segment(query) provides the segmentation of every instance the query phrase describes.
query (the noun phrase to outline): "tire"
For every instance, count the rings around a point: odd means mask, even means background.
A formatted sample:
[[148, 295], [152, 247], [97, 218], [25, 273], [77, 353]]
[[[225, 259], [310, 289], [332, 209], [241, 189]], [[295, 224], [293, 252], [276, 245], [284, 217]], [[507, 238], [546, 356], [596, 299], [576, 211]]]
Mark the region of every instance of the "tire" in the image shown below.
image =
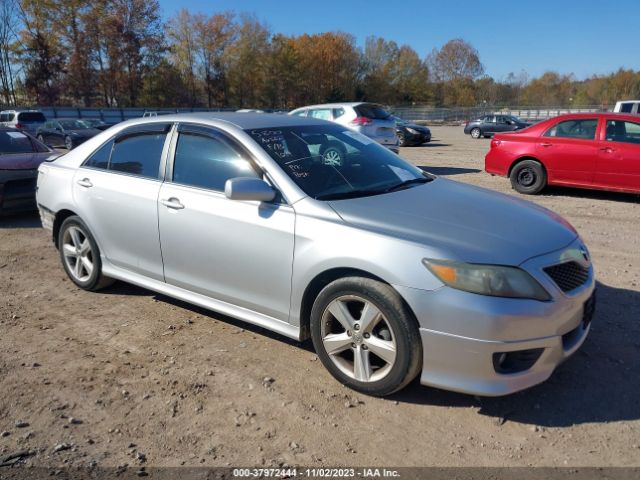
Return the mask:
[[519, 193], [532, 195], [540, 192], [547, 186], [547, 175], [541, 163], [535, 160], [523, 160], [516, 164], [512, 169], [510, 175], [511, 186]]
[[346, 151], [342, 144], [336, 141], [330, 141], [322, 146], [320, 153], [323, 159], [323, 163], [327, 165], [342, 166], [345, 164], [346, 158]]
[[74, 145], [73, 146], [73, 141], [70, 136], [65, 136], [64, 141], [64, 145], [67, 150], [72, 150]]
[[402, 132], [397, 132], [397, 135], [400, 147], [404, 147], [407, 146], [407, 145], [404, 133]]
[[346, 277], [332, 282], [323, 289], [315, 300], [311, 314], [311, 331], [313, 343], [318, 356], [325, 367], [338, 381], [355, 390], [372, 396], [387, 396], [403, 388], [417, 376], [422, 366], [422, 346], [416, 319], [397, 292], [387, 284], [364, 277]]
[[84, 222], [77, 216], [69, 216], [61, 225], [58, 236], [58, 247], [63, 267], [71, 280], [80, 288], [91, 291], [95, 291], [111, 285], [116, 280], [102, 275], [100, 251], [93, 237]]
[[473, 128], [470, 132], [472, 138], [477, 139], [481, 138], [482, 134], [482, 133], [480, 129], [476, 127], [477, 128]]

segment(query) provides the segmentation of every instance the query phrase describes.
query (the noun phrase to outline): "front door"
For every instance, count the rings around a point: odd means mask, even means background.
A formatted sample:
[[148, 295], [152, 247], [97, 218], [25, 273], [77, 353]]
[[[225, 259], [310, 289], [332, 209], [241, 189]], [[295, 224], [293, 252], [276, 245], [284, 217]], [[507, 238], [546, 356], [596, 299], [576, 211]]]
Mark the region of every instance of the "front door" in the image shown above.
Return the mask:
[[192, 291], [284, 321], [288, 321], [294, 244], [294, 231], [295, 215], [293, 208], [278, 200], [271, 202], [241, 201], [229, 200], [223, 192], [227, 178], [260, 176], [247, 153], [228, 137], [209, 127], [184, 125], [180, 127], [168, 178], [159, 190], [159, 223], [165, 282]]
[[608, 118], [606, 124], [604, 140], [600, 144], [597, 166], [594, 184], [604, 188], [622, 189], [640, 192], [640, 121], [636, 122]]

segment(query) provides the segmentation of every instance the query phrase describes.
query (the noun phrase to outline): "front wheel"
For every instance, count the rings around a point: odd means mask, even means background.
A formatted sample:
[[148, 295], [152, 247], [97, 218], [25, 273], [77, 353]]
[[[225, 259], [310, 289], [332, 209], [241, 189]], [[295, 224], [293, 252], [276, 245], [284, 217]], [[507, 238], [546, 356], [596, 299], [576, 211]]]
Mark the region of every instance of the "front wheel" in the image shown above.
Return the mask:
[[481, 136], [481, 130], [478, 128], [473, 128], [470, 133], [472, 138], [477, 139], [479, 139]]
[[346, 151], [340, 142], [335, 141], [331, 141], [322, 147], [321, 152], [322, 157], [324, 164], [336, 167], [343, 166], [345, 163], [346, 155]]
[[311, 315], [311, 331], [315, 349], [324, 366], [338, 381], [353, 389], [373, 396], [385, 396], [401, 389], [414, 379], [420, 371], [422, 360], [422, 347], [416, 320], [412, 313], [395, 290], [387, 284], [367, 278], [357, 277], [347, 277], [332, 282], [321, 291], [314, 303]]
[[546, 173], [542, 165], [537, 160], [523, 160], [514, 166], [510, 174], [510, 180], [513, 188], [518, 192], [524, 194], [537, 194], [545, 188], [547, 181]]
[[399, 144], [400, 147], [404, 147], [407, 146], [404, 132], [397, 132], [397, 136]]
[[86, 290], [95, 291], [112, 284], [115, 280], [102, 275], [100, 251], [88, 228], [78, 216], [71, 216], [64, 220], [60, 228], [58, 236], [58, 246], [63, 266], [70, 279], [78, 286]]

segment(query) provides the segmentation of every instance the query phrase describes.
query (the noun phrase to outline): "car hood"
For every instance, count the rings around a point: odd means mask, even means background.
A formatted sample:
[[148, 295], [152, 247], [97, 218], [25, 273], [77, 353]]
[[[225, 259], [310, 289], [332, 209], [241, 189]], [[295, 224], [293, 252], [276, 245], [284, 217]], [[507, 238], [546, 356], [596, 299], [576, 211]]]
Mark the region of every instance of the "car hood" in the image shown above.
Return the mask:
[[403, 124], [402, 126], [426, 133], [431, 131], [430, 130], [428, 127], [422, 125], [414, 124]]
[[86, 129], [78, 129], [66, 130], [66, 133], [70, 133], [79, 137], [84, 138], [90, 138], [100, 133], [101, 133], [101, 131], [95, 128], [90, 128]]
[[18, 170], [37, 169], [40, 164], [51, 157], [52, 159], [60, 155], [53, 152], [32, 152], [34, 153], [10, 154], [0, 154], [0, 170]]
[[439, 178], [429, 183], [388, 194], [328, 202], [345, 222], [358, 227], [425, 245], [440, 258], [476, 263], [507, 265], [518, 265], [530, 258], [562, 248], [574, 241], [577, 235], [571, 226], [558, 215], [544, 208], [516, 198], [484, 189], [444, 179]]

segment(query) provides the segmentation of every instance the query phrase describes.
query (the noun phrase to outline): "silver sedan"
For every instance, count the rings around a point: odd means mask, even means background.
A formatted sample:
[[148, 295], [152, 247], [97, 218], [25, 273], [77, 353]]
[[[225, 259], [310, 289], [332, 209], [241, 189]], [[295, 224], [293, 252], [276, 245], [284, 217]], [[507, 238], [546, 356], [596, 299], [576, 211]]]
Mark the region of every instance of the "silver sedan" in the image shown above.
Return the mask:
[[[364, 135], [336, 124], [317, 119], [249, 113], [175, 115], [132, 120], [101, 133], [64, 156], [39, 168], [37, 199], [44, 228], [49, 228], [68, 276], [78, 287], [95, 291], [119, 279], [258, 325], [302, 341], [310, 336], [322, 363], [336, 379], [356, 390], [373, 395], [389, 395], [419, 376], [422, 384], [479, 395], [504, 395], [538, 384], [549, 377], [557, 365], [574, 353], [587, 337], [594, 310], [594, 274], [587, 249], [572, 226], [552, 212], [521, 200], [433, 176], [407, 163]], [[332, 148], [344, 153], [337, 162], [320, 153]]]

